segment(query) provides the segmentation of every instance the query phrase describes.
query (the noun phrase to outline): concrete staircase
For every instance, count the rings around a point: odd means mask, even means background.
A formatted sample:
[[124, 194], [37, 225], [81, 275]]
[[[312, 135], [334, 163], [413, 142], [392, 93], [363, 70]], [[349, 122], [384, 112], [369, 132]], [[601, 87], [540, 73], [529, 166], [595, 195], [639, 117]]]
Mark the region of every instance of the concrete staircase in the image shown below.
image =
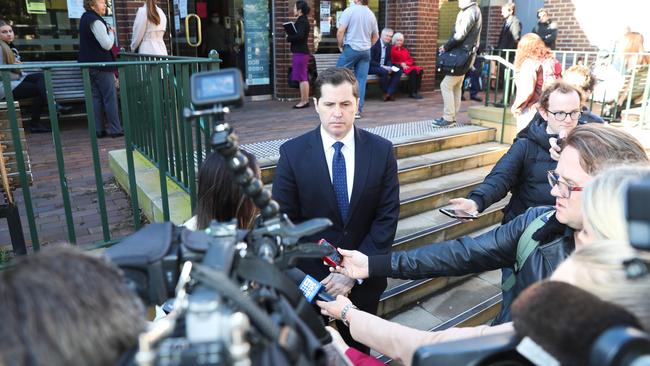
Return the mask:
[[[509, 202], [507, 198], [491, 206], [476, 221], [464, 222], [449, 218], [438, 211], [439, 207], [446, 206], [451, 198], [464, 196], [481, 182], [496, 162], [507, 150], [509, 146], [495, 142], [498, 138], [495, 128], [476, 126], [463, 126], [454, 128], [439, 129], [430, 136], [422, 135], [407, 137], [391, 138], [395, 145], [400, 185], [400, 218], [393, 247], [394, 251], [411, 249], [465, 235], [476, 235], [497, 225], [502, 219], [501, 209]], [[388, 287], [381, 297], [379, 315], [388, 319], [423, 330], [438, 330], [456, 326], [468, 326], [482, 324], [495, 316], [500, 306], [500, 270], [459, 277], [443, 277], [418, 280], [389, 279]], [[262, 168], [265, 183], [271, 183], [276, 168], [272, 163]]]

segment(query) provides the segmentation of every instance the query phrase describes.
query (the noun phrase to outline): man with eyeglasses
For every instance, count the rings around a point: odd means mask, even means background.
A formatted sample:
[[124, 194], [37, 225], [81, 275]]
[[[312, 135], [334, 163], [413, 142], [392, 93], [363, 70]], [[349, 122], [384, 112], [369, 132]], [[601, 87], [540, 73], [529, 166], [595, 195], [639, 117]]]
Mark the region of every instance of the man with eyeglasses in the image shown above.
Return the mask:
[[[504, 297], [501, 310], [492, 325], [510, 321], [510, 302], [527, 287], [550, 276], [554, 269], [575, 249], [578, 233], [582, 228], [582, 189], [598, 172], [611, 165], [629, 163], [648, 163], [648, 158], [643, 147], [633, 136], [621, 130], [597, 124], [589, 124], [572, 130], [565, 139], [557, 168], [547, 173], [551, 194], [555, 199], [555, 207], [545, 206], [530, 208], [509, 222], [474, 238], [467, 236], [439, 243], [434, 243], [414, 250], [394, 252], [387, 255], [367, 256], [357, 251], [340, 250], [343, 257], [342, 265], [335, 270], [351, 278], [388, 277], [407, 279], [417, 279], [441, 276], [458, 276], [509, 267], [514, 269], [515, 277], [503, 286]], [[566, 120], [573, 111], [562, 111]], [[525, 248], [529, 248], [524, 260], [520, 260]]]

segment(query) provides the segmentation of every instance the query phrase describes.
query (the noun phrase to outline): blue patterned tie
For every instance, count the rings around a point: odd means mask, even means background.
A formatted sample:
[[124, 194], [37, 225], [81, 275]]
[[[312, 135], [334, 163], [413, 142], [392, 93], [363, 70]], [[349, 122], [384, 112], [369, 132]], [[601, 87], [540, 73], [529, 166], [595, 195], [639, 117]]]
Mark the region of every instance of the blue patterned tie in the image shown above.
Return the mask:
[[340, 212], [343, 222], [347, 220], [349, 205], [347, 183], [346, 166], [345, 159], [341, 151], [343, 143], [339, 141], [333, 144], [334, 152], [332, 167], [333, 185]]

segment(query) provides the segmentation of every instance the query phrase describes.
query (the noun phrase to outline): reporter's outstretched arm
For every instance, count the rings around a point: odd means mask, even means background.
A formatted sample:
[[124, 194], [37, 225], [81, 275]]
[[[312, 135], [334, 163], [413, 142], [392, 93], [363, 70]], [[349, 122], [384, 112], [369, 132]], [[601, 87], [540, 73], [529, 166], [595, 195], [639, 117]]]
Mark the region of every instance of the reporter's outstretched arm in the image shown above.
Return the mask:
[[529, 209], [506, 224], [502, 225], [479, 236], [475, 237], [464, 236], [456, 239], [438, 243], [433, 243], [413, 250], [392, 252], [392, 254], [372, 256], [368, 257], [368, 277], [388, 277], [406, 279], [414, 279], [429, 278], [439, 276], [457, 276], [498, 269], [511, 266], [515, 263], [517, 243], [526, 228], [533, 220], [552, 208], [545, 206]]
[[451, 328], [443, 331], [433, 332], [418, 330], [385, 320], [381, 318], [353, 307], [349, 299], [339, 295], [335, 301], [329, 302], [318, 301], [317, 304], [322, 308], [321, 313], [341, 320], [341, 312], [346, 306], [350, 305], [345, 313], [345, 319], [349, 324], [351, 335], [357, 341], [364, 344], [377, 351], [392, 358], [405, 365], [411, 365], [413, 355], [418, 348], [422, 346], [491, 334], [495, 334], [512, 330], [512, 323], [507, 323], [492, 327], [486, 325], [466, 328]]

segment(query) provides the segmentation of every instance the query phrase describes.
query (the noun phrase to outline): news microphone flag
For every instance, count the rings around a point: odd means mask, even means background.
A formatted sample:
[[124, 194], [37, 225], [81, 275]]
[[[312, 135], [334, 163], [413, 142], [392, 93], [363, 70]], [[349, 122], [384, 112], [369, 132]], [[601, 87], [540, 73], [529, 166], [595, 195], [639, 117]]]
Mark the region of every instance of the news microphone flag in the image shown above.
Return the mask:
[[315, 298], [323, 286], [322, 284], [310, 275], [306, 275], [300, 284], [299, 288], [310, 303], [312, 303], [314, 298]]

